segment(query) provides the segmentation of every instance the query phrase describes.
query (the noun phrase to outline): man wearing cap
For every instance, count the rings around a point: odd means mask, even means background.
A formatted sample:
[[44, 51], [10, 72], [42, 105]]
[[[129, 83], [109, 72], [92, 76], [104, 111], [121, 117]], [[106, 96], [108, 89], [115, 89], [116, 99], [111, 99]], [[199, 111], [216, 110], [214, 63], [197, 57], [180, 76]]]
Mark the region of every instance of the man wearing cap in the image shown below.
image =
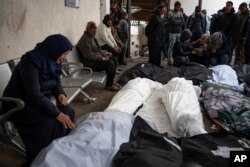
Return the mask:
[[190, 16], [189, 17], [187, 24], [187, 28], [190, 29], [190, 30], [193, 34], [191, 41], [195, 41], [201, 37], [201, 35], [206, 33], [206, 22], [205, 17], [203, 13], [201, 13], [201, 9], [200, 6], [196, 6], [195, 8], [195, 12]]

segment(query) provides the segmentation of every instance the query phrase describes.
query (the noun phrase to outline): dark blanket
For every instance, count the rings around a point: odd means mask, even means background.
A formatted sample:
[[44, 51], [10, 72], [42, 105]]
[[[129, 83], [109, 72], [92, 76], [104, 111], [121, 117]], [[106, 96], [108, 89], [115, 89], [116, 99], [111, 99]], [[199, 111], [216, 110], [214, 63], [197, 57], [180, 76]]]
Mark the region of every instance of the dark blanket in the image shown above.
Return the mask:
[[182, 157], [181, 148], [177, 145], [177, 140], [173, 138], [166, 135], [162, 135], [155, 131], [141, 118], [137, 117], [134, 123], [130, 136], [130, 142], [122, 144], [120, 147], [120, 149], [114, 158], [113, 167], [176, 167], [182, 165]]
[[237, 137], [236, 137], [225, 132], [216, 132], [218, 133], [204, 134], [195, 136], [181, 139], [181, 146], [184, 159], [184, 162], [185, 166], [188, 166], [187, 164], [191, 164], [189, 166], [196, 166], [194, 165], [205, 167], [228, 167], [230, 163], [230, 152], [233, 151], [250, 151], [249, 146], [244, 142]]
[[233, 69], [235, 70], [238, 77], [240, 83], [246, 82], [245, 81], [246, 76], [250, 75], [250, 64], [242, 64], [244, 65], [235, 66]]
[[194, 82], [194, 84], [198, 84], [212, 78], [212, 71], [205, 67], [201, 65], [196, 63], [189, 62], [184, 66], [179, 67], [181, 68], [169, 66], [163, 68], [150, 64], [144, 64], [140, 63], [129, 69], [121, 75], [120, 79], [116, 82], [120, 84], [120, 85], [124, 85], [129, 81], [137, 77], [146, 78], [159, 82], [163, 84], [167, 84], [172, 78], [177, 77], [183, 77], [186, 79], [195, 81]]
[[136, 117], [133, 127], [130, 134], [130, 141], [121, 145], [120, 149], [114, 158], [113, 163], [113, 167], [192, 167], [209, 167], [216, 166], [225, 167], [229, 166], [230, 159], [230, 151], [249, 151], [250, 146], [239, 138], [232, 135], [224, 131], [215, 133], [198, 135], [196, 136], [177, 139], [169, 136], [166, 134], [160, 134], [152, 129], [141, 117]]

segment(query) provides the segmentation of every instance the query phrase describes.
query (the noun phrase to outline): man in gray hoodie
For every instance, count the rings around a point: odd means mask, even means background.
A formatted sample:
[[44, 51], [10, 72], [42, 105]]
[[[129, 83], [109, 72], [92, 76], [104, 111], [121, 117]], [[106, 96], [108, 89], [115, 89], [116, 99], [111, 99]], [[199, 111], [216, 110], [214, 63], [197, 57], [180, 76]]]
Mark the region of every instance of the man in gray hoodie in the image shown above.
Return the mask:
[[173, 11], [169, 11], [168, 15], [169, 25], [169, 41], [168, 58], [168, 64], [171, 65], [173, 64], [173, 59], [172, 55], [174, 43], [178, 40], [179, 40], [180, 36], [184, 26], [185, 26], [185, 21], [181, 12], [180, 13], [181, 3], [178, 1], [176, 1], [174, 5], [174, 9]]

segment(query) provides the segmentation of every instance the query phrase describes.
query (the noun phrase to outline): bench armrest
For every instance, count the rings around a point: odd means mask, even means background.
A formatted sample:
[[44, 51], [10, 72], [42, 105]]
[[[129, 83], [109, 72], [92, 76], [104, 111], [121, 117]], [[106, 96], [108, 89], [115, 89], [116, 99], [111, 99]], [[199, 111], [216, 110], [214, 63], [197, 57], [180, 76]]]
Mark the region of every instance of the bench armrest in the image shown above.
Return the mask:
[[14, 102], [16, 105], [17, 106], [6, 113], [7, 114], [0, 115], [0, 122], [4, 122], [8, 120], [8, 118], [16, 112], [24, 108], [25, 104], [21, 99], [9, 97], [0, 97], [0, 101], [2, 102], [3, 101]]
[[[91, 68], [87, 67], [84, 67], [82, 63], [78, 62], [64, 62], [63, 65], [63, 72], [64, 76], [71, 77], [72, 77], [78, 73], [82, 70], [84, 70], [88, 71], [88, 73], [84, 75], [79, 76], [80, 78], [82, 77], [86, 77], [92, 75], [93, 72]], [[67, 71], [69, 72], [66, 72]]]

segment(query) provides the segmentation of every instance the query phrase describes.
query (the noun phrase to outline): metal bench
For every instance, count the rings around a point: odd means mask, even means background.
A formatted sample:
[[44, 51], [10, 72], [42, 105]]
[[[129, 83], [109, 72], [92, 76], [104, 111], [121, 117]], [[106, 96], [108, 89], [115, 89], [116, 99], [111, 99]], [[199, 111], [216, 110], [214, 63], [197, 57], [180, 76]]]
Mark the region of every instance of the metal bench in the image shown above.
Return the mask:
[[[103, 84], [105, 81], [107, 76], [105, 72], [105, 71], [100, 72], [92, 71], [92, 69], [87, 67], [84, 67], [82, 63], [80, 61], [76, 47], [74, 47], [71, 52], [71, 55], [67, 56], [67, 62], [65, 63], [64, 70], [68, 75], [67, 77], [74, 78], [84, 78], [87, 76], [92, 79], [92, 82]], [[68, 66], [67, 64], [68, 62]]]
[[[88, 94], [83, 91], [84, 88], [89, 85], [92, 81], [92, 79], [91, 78], [79, 79], [73, 79], [66, 77], [62, 77], [61, 80], [62, 85], [64, 88], [65, 93], [66, 93], [68, 98], [68, 102], [69, 104], [80, 94], [81, 94], [87, 98], [84, 98], [84, 101], [86, 101], [90, 103], [95, 101], [95, 98], [91, 98]], [[10, 68], [12, 72], [16, 66], [20, 61], [20, 58], [16, 58], [18, 59], [13, 59], [8, 62]]]
[[[16, 130], [13, 125], [8, 119], [11, 115], [20, 110], [24, 107], [24, 103], [22, 100], [15, 98], [6, 97], [2, 97], [3, 92], [9, 81], [12, 73], [7, 63], [2, 63], [4, 64], [0, 64], [0, 76], [1, 80], [0, 89], [0, 142], [11, 145], [12, 146], [23, 155], [27, 155], [26, 154], [25, 148], [23, 144], [18, 142], [18, 134]], [[2, 105], [1, 105], [3, 101], [7, 101], [14, 102], [15, 104], [14, 108], [7, 112], [8, 113], [3, 114], [2, 107]]]

